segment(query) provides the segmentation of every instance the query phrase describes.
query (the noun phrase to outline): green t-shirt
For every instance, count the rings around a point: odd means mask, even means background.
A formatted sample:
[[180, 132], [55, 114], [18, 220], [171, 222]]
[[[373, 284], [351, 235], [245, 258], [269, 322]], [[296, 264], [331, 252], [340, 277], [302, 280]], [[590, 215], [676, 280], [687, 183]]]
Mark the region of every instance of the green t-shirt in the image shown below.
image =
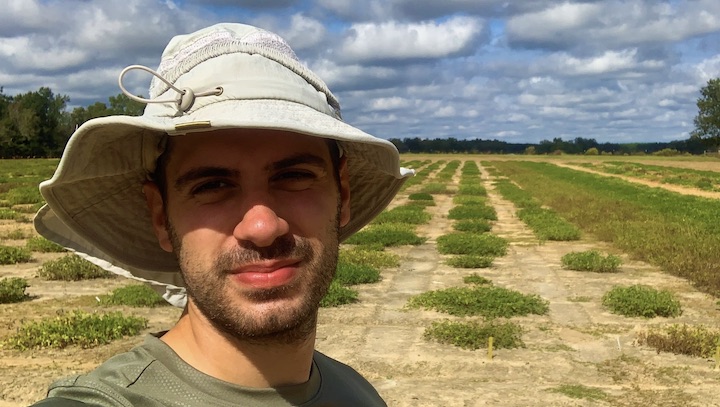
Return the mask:
[[126, 353], [115, 356], [87, 374], [60, 380], [50, 386], [47, 399], [35, 405], [46, 407], [71, 405], [68, 400], [75, 400], [97, 407], [136, 406], [197, 406], [201, 407], [220, 406], [261, 406], [265, 407], [284, 406], [387, 406], [376, 390], [355, 370], [316, 351], [313, 357], [313, 363], [309, 380], [303, 384], [274, 388], [259, 389], [239, 386], [214, 378], [195, 369], [186, 363], [168, 346], [155, 336], [148, 335], [143, 344]]

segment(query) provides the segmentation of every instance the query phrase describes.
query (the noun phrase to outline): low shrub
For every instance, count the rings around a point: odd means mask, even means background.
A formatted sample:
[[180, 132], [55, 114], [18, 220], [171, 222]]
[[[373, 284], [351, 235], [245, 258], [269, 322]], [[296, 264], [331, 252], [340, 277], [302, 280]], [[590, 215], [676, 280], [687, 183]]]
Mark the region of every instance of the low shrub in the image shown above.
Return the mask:
[[506, 348], [513, 348], [524, 347], [521, 337], [523, 330], [519, 325], [511, 322], [499, 322], [495, 320], [485, 322], [481, 323], [473, 321], [467, 322], [445, 321], [435, 322], [424, 331], [424, 337], [445, 344], [451, 344], [462, 348], [474, 350], [488, 347], [489, 338], [493, 336], [493, 348], [497, 349]]
[[447, 189], [447, 185], [442, 183], [429, 183], [424, 185], [423, 185], [420, 191], [421, 193], [434, 194], [445, 194], [449, 193], [449, 190]]
[[487, 220], [483, 219], [465, 219], [456, 221], [453, 225], [454, 230], [462, 232], [481, 233], [487, 232], [491, 230], [491, 225]]
[[413, 193], [408, 195], [408, 199], [412, 201], [422, 201], [427, 200], [431, 201], [435, 199], [433, 197], [431, 194], [422, 192], [424, 193]]
[[477, 196], [487, 196], [487, 191], [483, 185], [477, 184], [471, 184], [467, 185], [460, 185], [458, 192], [458, 194], [462, 195]]
[[478, 273], [473, 273], [473, 274], [466, 276], [463, 278], [463, 282], [467, 284], [484, 285], [488, 285], [492, 284], [491, 280], [488, 279], [477, 274]]
[[28, 294], [24, 291], [29, 287], [29, 285], [26, 279], [17, 277], [12, 277], [10, 278], [3, 278], [0, 282], [0, 304], [15, 303], [24, 301], [30, 298]]
[[637, 337], [637, 342], [641, 345], [646, 345], [655, 349], [659, 352], [666, 352], [706, 358], [714, 357], [717, 348], [720, 344], [720, 332], [717, 328], [713, 329], [703, 326], [695, 326], [674, 324], [670, 326], [654, 328], [644, 332], [640, 332]]
[[0, 245], [0, 264], [5, 265], [29, 262], [32, 258], [31, 252], [25, 248], [9, 246]]
[[602, 400], [607, 398], [608, 394], [601, 389], [580, 384], [564, 384], [557, 387], [548, 389], [548, 391], [555, 393], [562, 394], [568, 397], [577, 399], [598, 400]]
[[20, 350], [52, 348], [61, 349], [71, 345], [75, 345], [85, 348], [89, 348], [106, 344], [123, 337], [136, 335], [147, 326], [148, 319], [132, 316], [125, 316], [118, 312], [103, 314], [92, 314], [81, 311], [76, 311], [72, 313], [28, 323], [20, 327], [17, 333], [4, 341], [4, 345]]
[[489, 256], [475, 255], [469, 254], [467, 255], [462, 255], [454, 256], [446, 260], [447, 264], [453, 267], [460, 268], [487, 268], [491, 266], [495, 257]]
[[549, 310], [549, 305], [547, 301], [536, 295], [529, 295], [499, 287], [479, 285], [471, 287], [452, 287], [446, 289], [426, 292], [410, 298], [407, 305], [410, 308], [423, 308], [458, 316], [467, 316], [480, 315], [486, 317], [508, 317], [532, 314], [545, 315]]
[[602, 301], [603, 305], [609, 308], [611, 312], [630, 317], [639, 317], [652, 318], [657, 316], [668, 317], [675, 317], [681, 315], [682, 312], [680, 303], [674, 297], [672, 293], [666, 290], [659, 290], [639, 284], [625, 287], [621, 286], [615, 287], [604, 295]]
[[437, 248], [440, 253], [445, 254], [464, 254], [482, 256], [502, 256], [506, 254], [508, 244], [506, 240], [498, 236], [490, 234], [477, 234], [462, 232], [458, 232], [440, 236], [437, 240]]
[[343, 285], [336, 281], [333, 281], [330, 286], [328, 292], [320, 303], [320, 307], [335, 307], [347, 304], [358, 302], [358, 292]]
[[424, 243], [426, 239], [418, 236], [415, 232], [412, 225], [393, 223], [385, 223], [381, 224], [373, 224], [358, 232], [347, 239], [345, 243], [358, 245], [373, 244], [379, 244], [385, 247], [391, 246], [410, 245], [418, 245]]
[[431, 219], [431, 215], [424, 211], [424, 207], [415, 205], [408, 205], [404, 206], [399, 206], [391, 210], [380, 213], [372, 222], [374, 224], [397, 223], [416, 225], [428, 223]]
[[77, 281], [87, 279], [103, 278], [112, 276], [109, 272], [89, 262], [74, 254], [69, 254], [58, 259], [46, 262], [38, 269], [38, 276], [48, 280]]
[[339, 252], [339, 262], [343, 262], [361, 264], [381, 269], [386, 268], [398, 267], [400, 264], [399, 256], [395, 254], [381, 251], [372, 251], [364, 250], [361, 248], [342, 248]]
[[344, 285], [351, 285], [375, 283], [381, 280], [380, 271], [373, 267], [367, 265], [344, 262], [339, 262], [337, 266], [337, 272], [336, 270], [335, 280]]
[[36, 236], [29, 238], [26, 244], [26, 248], [31, 251], [40, 252], [63, 252], [67, 250], [64, 247], [41, 236]]
[[104, 305], [124, 305], [134, 307], [148, 307], [153, 308], [159, 306], [170, 305], [167, 301], [151, 287], [145, 284], [136, 284], [117, 288], [107, 295], [101, 296], [101, 303]]
[[493, 207], [485, 205], [463, 205], [459, 206], [456, 206], [449, 210], [448, 215], [448, 219], [459, 220], [476, 220], [480, 219], [493, 220], [497, 220], [497, 215], [495, 210]]
[[561, 257], [561, 261], [564, 267], [571, 270], [582, 271], [605, 272], [616, 272], [621, 263], [621, 259], [617, 256], [611, 255], [603, 256], [599, 251], [594, 250], [579, 252], [571, 252]]

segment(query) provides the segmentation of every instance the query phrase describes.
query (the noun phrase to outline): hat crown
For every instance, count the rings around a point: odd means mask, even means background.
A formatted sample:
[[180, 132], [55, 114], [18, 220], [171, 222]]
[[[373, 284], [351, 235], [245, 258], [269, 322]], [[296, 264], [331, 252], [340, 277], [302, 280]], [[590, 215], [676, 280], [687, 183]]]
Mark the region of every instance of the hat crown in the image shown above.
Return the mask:
[[[334, 112], [334, 117], [341, 118], [339, 102], [322, 80], [304, 65], [300, 61], [295, 53], [287, 42], [277, 34], [249, 25], [229, 23], [221, 23], [190, 34], [175, 36], [171, 40], [162, 55], [160, 64], [157, 70], [158, 74], [166, 80], [174, 84], [198, 65], [214, 58], [237, 53], [242, 53], [262, 56], [279, 64], [301, 77], [319, 92], [325, 95], [328, 104]], [[149, 90], [150, 98], [155, 99], [167, 92], [170, 87], [157, 77], [153, 77]]]

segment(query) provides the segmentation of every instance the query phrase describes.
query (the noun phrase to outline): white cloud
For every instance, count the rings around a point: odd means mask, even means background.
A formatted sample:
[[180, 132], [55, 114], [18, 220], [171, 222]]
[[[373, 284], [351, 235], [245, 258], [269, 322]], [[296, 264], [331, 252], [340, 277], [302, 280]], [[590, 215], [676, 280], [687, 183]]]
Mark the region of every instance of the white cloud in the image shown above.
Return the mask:
[[290, 26], [287, 30], [278, 30], [278, 34], [282, 36], [291, 46], [297, 52], [306, 49], [310, 49], [318, 45], [325, 38], [326, 30], [321, 22], [315, 19], [307, 17], [301, 14], [295, 14], [291, 17]]
[[431, 59], [472, 53], [479, 45], [477, 41], [482, 31], [483, 26], [480, 20], [467, 17], [454, 17], [442, 23], [431, 22], [413, 23], [402, 23], [393, 21], [381, 23], [365, 23], [353, 24], [350, 28], [350, 34], [343, 43], [339, 51], [345, 59], [357, 61], [396, 60], [413, 59]]

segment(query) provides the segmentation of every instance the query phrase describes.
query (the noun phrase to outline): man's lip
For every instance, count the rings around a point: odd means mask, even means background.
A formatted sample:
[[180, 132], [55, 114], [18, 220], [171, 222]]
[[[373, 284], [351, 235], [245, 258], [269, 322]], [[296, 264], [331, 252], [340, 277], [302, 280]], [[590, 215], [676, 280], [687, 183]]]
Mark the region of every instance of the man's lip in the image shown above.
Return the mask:
[[262, 262], [258, 262], [249, 264], [236, 268], [231, 271], [231, 274], [256, 273], [270, 273], [279, 269], [286, 267], [294, 266], [298, 265], [301, 261], [297, 259], [287, 259], [289, 260], [276, 261]]

